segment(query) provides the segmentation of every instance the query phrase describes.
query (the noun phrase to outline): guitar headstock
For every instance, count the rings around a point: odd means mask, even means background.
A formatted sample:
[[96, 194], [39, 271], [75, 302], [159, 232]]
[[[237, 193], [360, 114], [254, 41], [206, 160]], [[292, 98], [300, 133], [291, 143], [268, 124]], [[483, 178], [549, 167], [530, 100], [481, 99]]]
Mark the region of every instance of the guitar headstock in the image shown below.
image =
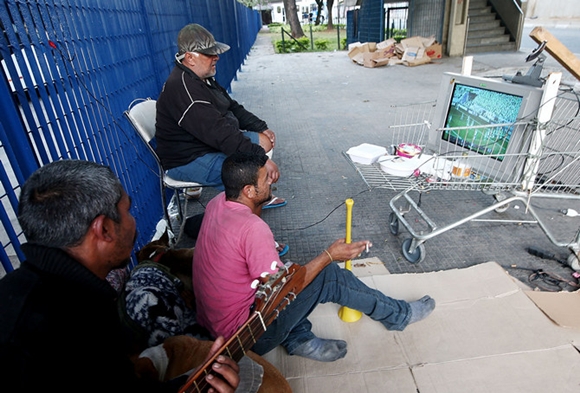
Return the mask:
[[297, 295], [304, 287], [305, 270], [303, 266], [288, 261], [277, 273], [263, 277], [259, 281], [257, 285], [256, 299], [253, 308], [254, 312], [259, 312], [267, 325], [277, 317], [278, 313], [286, 307], [289, 303], [295, 299]]

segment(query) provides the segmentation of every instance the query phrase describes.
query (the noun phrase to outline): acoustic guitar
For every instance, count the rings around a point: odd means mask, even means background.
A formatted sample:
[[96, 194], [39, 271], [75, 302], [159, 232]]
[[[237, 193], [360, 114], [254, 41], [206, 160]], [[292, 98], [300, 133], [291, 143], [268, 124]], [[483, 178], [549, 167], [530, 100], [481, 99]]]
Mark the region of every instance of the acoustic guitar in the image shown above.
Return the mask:
[[298, 294], [305, 286], [305, 267], [289, 262], [275, 274], [261, 278], [257, 284], [257, 291], [252, 313], [246, 323], [239, 328], [236, 332], [219, 350], [216, 354], [200, 367], [198, 371], [190, 377], [184, 385], [180, 388], [179, 393], [198, 393], [207, 392], [211, 386], [204, 377], [211, 373], [217, 376], [213, 371], [211, 366], [219, 355], [228, 356], [237, 362], [251, 349], [258, 339], [266, 330], [268, 325], [273, 322], [282, 310], [295, 299]]

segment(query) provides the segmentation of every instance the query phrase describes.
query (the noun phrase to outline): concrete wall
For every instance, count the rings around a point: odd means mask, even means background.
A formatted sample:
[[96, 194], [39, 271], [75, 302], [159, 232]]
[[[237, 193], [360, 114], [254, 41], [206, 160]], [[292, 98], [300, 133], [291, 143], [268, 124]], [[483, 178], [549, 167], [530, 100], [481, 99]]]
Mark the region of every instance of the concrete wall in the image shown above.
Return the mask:
[[580, 18], [580, 1], [576, 0], [522, 0], [522, 8], [527, 18], [540, 18], [544, 19], [553, 18], [560, 18], [565, 19]]

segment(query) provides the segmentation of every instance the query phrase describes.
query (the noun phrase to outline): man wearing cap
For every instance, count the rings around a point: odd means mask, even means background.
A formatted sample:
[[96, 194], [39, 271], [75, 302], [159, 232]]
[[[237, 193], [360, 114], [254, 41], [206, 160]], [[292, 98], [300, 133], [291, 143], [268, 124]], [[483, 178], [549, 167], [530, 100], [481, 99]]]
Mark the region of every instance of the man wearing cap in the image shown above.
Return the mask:
[[[180, 32], [177, 39], [178, 49], [175, 67], [169, 76], [157, 101], [156, 129], [157, 151], [163, 166], [170, 176], [175, 179], [213, 185], [219, 190], [224, 190], [221, 178], [221, 166], [226, 157], [238, 151], [261, 153], [266, 152], [270, 158], [272, 150], [276, 144], [276, 134], [269, 129], [267, 124], [230, 97], [224, 88], [218, 84], [214, 78], [219, 55], [229, 50], [229, 46], [215, 40], [212, 34], [199, 24], [187, 24]], [[274, 184], [279, 178], [279, 169], [275, 162], [269, 159], [267, 165], [268, 174]], [[283, 198], [274, 197], [261, 207], [268, 208], [284, 206], [286, 202]]]

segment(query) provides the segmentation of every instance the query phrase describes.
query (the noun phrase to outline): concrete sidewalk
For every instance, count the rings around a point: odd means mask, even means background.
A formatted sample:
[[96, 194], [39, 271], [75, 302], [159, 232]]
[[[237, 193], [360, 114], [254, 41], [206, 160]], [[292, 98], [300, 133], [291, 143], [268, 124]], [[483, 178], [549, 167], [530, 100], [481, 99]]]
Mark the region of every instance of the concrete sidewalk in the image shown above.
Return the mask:
[[[401, 244], [408, 236], [403, 227], [397, 237], [389, 231], [389, 201], [397, 192], [378, 188], [370, 190], [343, 154], [348, 148], [364, 143], [388, 145], [389, 126], [393, 124], [397, 106], [431, 102], [436, 100], [443, 71], [461, 72], [463, 58], [446, 58], [418, 67], [395, 66], [370, 69], [352, 63], [345, 52], [274, 54], [269, 35], [260, 33], [251, 52], [232, 86], [232, 96], [246, 107], [268, 122], [269, 127], [278, 133], [274, 159], [282, 172], [274, 194], [288, 199], [287, 207], [265, 210], [262, 216], [270, 225], [278, 241], [289, 244], [291, 251], [283, 258], [305, 264], [337, 239], [345, 236], [346, 209], [344, 203], [348, 197], [354, 200], [352, 227], [352, 240], [367, 239], [374, 244], [367, 256], [379, 258], [391, 273], [417, 273], [468, 267], [490, 261], [496, 261], [512, 275], [527, 283], [532, 269], [542, 269], [576, 282], [571, 276], [572, 270], [556, 262], [528, 255], [525, 248], [534, 245], [565, 260], [569, 253], [567, 249], [554, 246], [537, 224], [508, 224], [469, 222], [433, 238], [425, 243], [426, 256], [422, 262], [411, 265], [401, 254]], [[422, 195], [422, 205], [437, 222], [453, 223], [473, 211], [494, 204], [493, 196], [474, 191], [453, 191], [441, 190]], [[526, 73], [531, 64], [524, 62], [529, 51], [479, 54], [473, 57], [473, 74], [500, 77], [505, 74]], [[554, 237], [571, 241], [580, 226], [580, 218], [564, 217], [558, 209], [571, 208], [580, 211], [580, 202], [555, 199], [545, 203], [538, 209], [553, 226]], [[573, 85], [577, 81], [548, 55], [543, 75], [553, 71], [562, 71], [564, 80]], [[500, 218], [527, 219], [521, 206], [511, 206]], [[216, 193], [213, 189], [205, 189], [199, 202], [203, 205]], [[188, 202], [188, 214], [200, 213], [202, 205]], [[192, 246], [194, 242], [182, 234], [178, 246]], [[571, 290], [577, 289], [564, 283], [560, 288]], [[492, 212], [491, 217], [500, 217], [498, 213]]]

